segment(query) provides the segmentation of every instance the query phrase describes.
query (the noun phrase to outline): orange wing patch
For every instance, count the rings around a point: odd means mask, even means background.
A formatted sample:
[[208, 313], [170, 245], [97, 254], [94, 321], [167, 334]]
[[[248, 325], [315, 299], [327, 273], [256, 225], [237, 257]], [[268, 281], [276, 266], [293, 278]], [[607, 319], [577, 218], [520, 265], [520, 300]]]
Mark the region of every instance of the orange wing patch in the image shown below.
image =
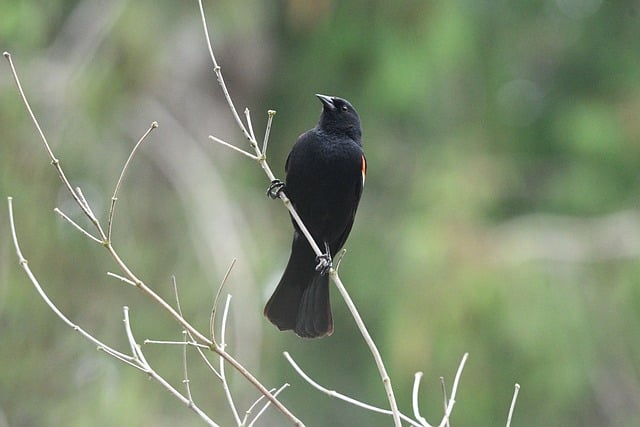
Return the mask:
[[362, 184], [364, 188], [367, 167], [366, 160], [366, 159], [364, 155], [362, 155]]

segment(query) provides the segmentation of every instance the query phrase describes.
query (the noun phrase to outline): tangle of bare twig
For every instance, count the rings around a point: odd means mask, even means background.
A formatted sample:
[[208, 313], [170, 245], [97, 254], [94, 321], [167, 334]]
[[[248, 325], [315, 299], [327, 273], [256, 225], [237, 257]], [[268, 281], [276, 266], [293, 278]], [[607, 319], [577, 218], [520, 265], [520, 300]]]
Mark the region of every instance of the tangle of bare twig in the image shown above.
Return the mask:
[[[260, 393], [296, 426], [304, 425], [296, 416], [277, 399], [273, 393], [263, 385], [243, 366], [230, 355], [220, 344], [201, 333], [185, 319], [180, 311], [175, 309], [136, 275], [121, 258], [110, 240], [112, 222], [115, 211], [115, 201], [126, 169], [139, 146], [152, 129], [158, 128], [154, 121], [135, 146], [125, 164], [116, 185], [109, 213], [107, 233], [90, 207], [80, 188], [73, 188], [58, 160], [55, 156], [24, 92], [10, 54], [4, 51], [4, 56], [8, 62], [19, 94], [39, 135], [57, 173], [62, 182], [84, 214], [88, 217], [94, 227], [98, 237], [86, 230], [60, 211], [56, 210], [61, 216], [87, 237], [103, 246], [120, 270], [121, 274], [110, 273], [114, 277], [136, 287], [172, 316], [185, 330], [190, 339], [189, 344], [198, 344], [211, 350], [248, 380]], [[128, 320], [125, 323], [133, 357], [119, 352], [103, 343], [70, 321], [50, 300], [31, 271], [19, 248], [12, 210], [12, 198], [8, 198], [13, 239], [19, 262], [43, 299], [56, 315], [75, 330], [94, 343], [108, 354], [150, 375], [193, 410], [204, 420], [211, 425], [217, 425], [194, 404], [190, 396], [186, 398], [148, 366], [141, 350], [133, 338]], [[237, 410], [232, 406], [237, 421]], [[125, 320], [129, 312], [125, 309]]]

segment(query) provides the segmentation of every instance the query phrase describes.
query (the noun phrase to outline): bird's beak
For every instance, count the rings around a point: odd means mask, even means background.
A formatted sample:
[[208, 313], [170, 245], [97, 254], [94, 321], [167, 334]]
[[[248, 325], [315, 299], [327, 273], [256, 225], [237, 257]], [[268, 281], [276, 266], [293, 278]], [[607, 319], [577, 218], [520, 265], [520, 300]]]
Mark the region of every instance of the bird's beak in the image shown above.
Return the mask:
[[335, 106], [332, 97], [320, 94], [316, 94], [316, 95], [320, 100], [324, 106], [330, 110], [335, 110]]

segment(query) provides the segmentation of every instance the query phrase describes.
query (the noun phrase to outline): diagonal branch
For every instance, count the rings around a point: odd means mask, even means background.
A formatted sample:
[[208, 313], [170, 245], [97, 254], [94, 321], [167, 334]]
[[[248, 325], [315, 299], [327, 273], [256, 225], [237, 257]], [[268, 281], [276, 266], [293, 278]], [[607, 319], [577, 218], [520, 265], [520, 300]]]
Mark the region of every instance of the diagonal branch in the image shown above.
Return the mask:
[[58, 214], [88, 238], [99, 244], [102, 244], [102, 241], [97, 238], [87, 231], [68, 216], [58, 208], [54, 208], [54, 212]]
[[[248, 427], [253, 427], [255, 423], [258, 419], [266, 410], [270, 406], [271, 402], [267, 401], [260, 410], [255, 416], [254, 419], [250, 422]], [[286, 383], [276, 390], [274, 389], [272, 395], [276, 397], [285, 389], [290, 385]], [[245, 418], [249, 415], [251, 410], [261, 399], [262, 401], [262, 396], [247, 410]]]
[[[219, 363], [219, 371], [222, 382], [223, 389], [235, 420], [239, 427], [242, 423], [234, 402], [226, 376], [224, 359], [220, 356]], [[220, 345], [223, 350], [226, 348], [226, 324], [228, 316], [228, 313], [231, 297], [228, 293], [225, 304], [222, 318], [221, 329], [221, 341]]]
[[218, 427], [218, 425], [191, 400], [190, 396], [185, 396], [176, 389], [152, 368], [146, 359], [140, 345], [135, 340], [131, 327], [129, 316], [129, 310], [127, 306], [123, 307], [124, 315], [125, 332], [136, 361], [140, 364], [144, 372], [159, 383], [186, 406], [193, 411], [206, 423], [212, 427]]
[[506, 422], [506, 427], [510, 427], [512, 418], [519, 392], [520, 388], [520, 386], [517, 382], [514, 387], [514, 392], [513, 396], [508, 415], [507, 424]]
[[102, 240], [106, 240], [106, 236], [98, 221], [86, 204], [85, 198], [74, 190], [64, 173], [61, 167], [60, 162], [55, 156], [36, 117], [24, 92], [11, 57], [10, 53], [5, 51], [3, 54], [8, 62], [19, 94], [27, 110], [32, 121], [35, 126], [51, 160], [51, 162], [64, 185], [84, 213], [91, 221], [96, 228]]
[[118, 192], [124, 177], [125, 172], [128, 166], [139, 147], [146, 138], [152, 131], [158, 127], [158, 123], [154, 121], [147, 130], [138, 141], [132, 150], [124, 165], [118, 180], [112, 197], [111, 202], [108, 218], [107, 235], [107, 240], [111, 240], [112, 225], [113, 219], [115, 212], [115, 206], [117, 199]]
[[220, 65], [218, 63], [214, 54], [211, 41], [210, 42], [209, 32], [205, 16], [202, 0], [199, 0], [198, 2], [207, 45], [217, 79], [223, 91], [226, 100], [229, 106], [235, 120], [247, 139], [251, 140], [251, 136], [241, 119], [235, 107], [232, 99], [225, 84]]
[[[281, 412], [296, 426], [305, 425], [296, 417], [261, 383], [245, 367], [218, 345], [201, 333], [185, 319], [168, 303], [140, 279], [133, 272], [121, 258], [107, 237], [98, 219], [93, 213], [79, 188], [74, 190], [66, 176], [59, 162], [55, 157], [22, 89], [18, 76], [9, 53], [4, 51], [4, 56], [8, 61], [21, 98], [33, 122], [37, 129], [59, 177], [82, 211], [87, 216], [97, 229], [102, 244], [123, 274], [125, 282], [130, 282], [168, 313], [186, 330], [190, 333], [197, 342], [206, 346], [221, 357], [243, 376]], [[41, 295], [55, 313], [76, 330], [81, 331], [81, 329], [69, 321], [48, 299], [42, 291]], [[27, 265], [25, 260], [18, 251], [20, 263], [30, 279], [35, 280]], [[92, 341], [96, 342], [95, 338], [87, 336]]]
[[[333, 397], [370, 411], [388, 415], [393, 415], [392, 411], [387, 409], [383, 409], [360, 401], [333, 390], [328, 389], [315, 381], [308, 375], [301, 368], [293, 359], [288, 352], [283, 352], [284, 356], [298, 374], [313, 387], [321, 392]], [[398, 414], [401, 419], [415, 427], [423, 427], [421, 424], [413, 420], [409, 417], [401, 413]]]
[[468, 358], [469, 353], [465, 353], [461, 361], [455, 376], [448, 404], [444, 415], [438, 427], [443, 427], [447, 424], [454, 406], [455, 402], [456, 395], [459, 382], [464, 366]]
[[96, 345], [99, 349], [103, 350], [114, 357], [123, 362], [138, 369], [143, 370], [136, 362], [135, 358], [118, 351], [99, 340], [90, 334], [82, 328], [74, 323], [64, 315], [50, 299], [41, 286], [36, 277], [29, 267], [27, 259], [23, 255], [18, 240], [14, 217], [12, 197], [7, 197], [8, 204], [10, 228], [13, 243], [19, 263], [40, 296], [47, 305], [61, 320], [75, 331], [79, 332], [82, 336]]
[[[275, 181], [275, 176], [266, 160], [266, 152], [261, 151], [252, 128], [249, 110], [245, 108], [245, 114], [249, 128], [242, 122], [234, 105], [223, 78], [221, 68], [214, 55], [202, 2], [202, 0], [198, 0], [207, 45], [213, 64], [216, 77], [231, 111], [239, 126], [255, 152], [258, 162], [271, 182]], [[375, 344], [365, 326], [363, 321], [334, 268], [330, 268], [330, 275], [344, 299], [366, 343], [370, 350], [378, 368], [392, 412], [395, 427], [401, 427], [400, 415], [389, 375], [387, 373], [383, 361]], [[294, 208], [291, 202], [284, 192], [280, 192], [279, 196], [317, 256], [322, 256], [323, 253]], [[269, 119], [263, 147], [267, 147], [267, 140], [273, 115], [275, 115], [275, 111], [269, 110]], [[251, 157], [247, 152], [224, 142], [224, 145]], [[215, 140], [222, 143], [217, 137], [209, 136]]]

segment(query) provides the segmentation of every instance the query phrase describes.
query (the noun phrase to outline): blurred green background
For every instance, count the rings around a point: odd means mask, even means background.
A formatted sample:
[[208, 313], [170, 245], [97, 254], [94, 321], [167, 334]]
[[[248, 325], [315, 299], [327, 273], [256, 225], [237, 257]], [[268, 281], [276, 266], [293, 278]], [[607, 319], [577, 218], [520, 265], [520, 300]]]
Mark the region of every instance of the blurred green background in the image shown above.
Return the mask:
[[[257, 134], [262, 135], [268, 108], [277, 110], [269, 151], [272, 169], [282, 177], [285, 157], [298, 134], [314, 125], [321, 109], [314, 92], [349, 98], [361, 114], [369, 169], [367, 185], [340, 272], [386, 361], [402, 411], [410, 414], [413, 373], [425, 371], [421, 392], [422, 413], [434, 424], [442, 417], [441, 375], [450, 387], [463, 352], [470, 352], [451, 419], [452, 426], [504, 426], [515, 382], [522, 384], [512, 426], [636, 426], [640, 424], [640, 63], [640, 4], [630, 0], [429, 1], [295, 0], [274, 2], [225, 0], [205, 3], [215, 50], [238, 109], [250, 107]], [[329, 338], [308, 342], [278, 331], [262, 318], [262, 308], [287, 261], [292, 229], [284, 207], [264, 197], [267, 181], [257, 164], [207, 140], [210, 133], [238, 145], [246, 144], [224, 103], [206, 51], [196, 2], [156, 1], [0, 1], [0, 49], [11, 52], [26, 91], [55, 152], [74, 185], [80, 185], [99, 217], [105, 220], [116, 179], [132, 146], [154, 119], [160, 124], [135, 158], [121, 191], [114, 226], [114, 245], [135, 272], [162, 295], [172, 301], [171, 274], [177, 277], [183, 310], [196, 326], [206, 332], [214, 292], [233, 257], [239, 259], [225, 289], [233, 294], [228, 337], [231, 351], [270, 388], [291, 382], [281, 399], [309, 426], [391, 425], [389, 417], [368, 413], [314, 391], [296, 375], [280, 354], [286, 350], [321, 384], [373, 404], [387, 405], [376, 368], [341, 299], [333, 292], [336, 332]], [[18, 266], [9, 235], [7, 208], [0, 208], [0, 426], [201, 425], [199, 419], [143, 374], [115, 362], [68, 328], [48, 310]], [[17, 95], [5, 58], [0, 67], [0, 196], [13, 196], [17, 227], [24, 255], [55, 303], [75, 322], [105, 341], [126, 351], [121, 306], [128, 305], [137, 339], [181, 339], [180, 329], [165, 313], [133, 289], [105, 275], [116, 270], [103, 249], [82, 236], [51, 211], [56, 207], [86, 225], [61, 185]], [[221, 425], [233, 424], [220, 386], [190, 353], [190, 368], [194, 399]], [[146, 345], [147, 358], [180, 389], [182, 376], [181, 349]], [[258, 396], [246, 382], [231, 373], [232, 389], [242, 411]], [[283, 418], [271, 408], [260, 425], [283, 426]]]

